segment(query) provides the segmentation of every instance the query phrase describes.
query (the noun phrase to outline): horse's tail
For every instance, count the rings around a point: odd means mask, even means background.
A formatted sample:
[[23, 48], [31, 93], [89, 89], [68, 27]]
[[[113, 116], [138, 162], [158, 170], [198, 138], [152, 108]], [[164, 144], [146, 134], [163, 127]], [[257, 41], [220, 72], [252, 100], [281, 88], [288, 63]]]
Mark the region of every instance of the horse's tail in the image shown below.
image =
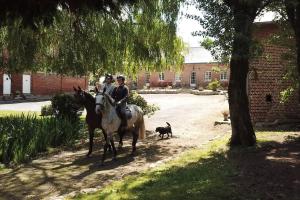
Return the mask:
[[146, 134], [145, 133], [145, 128], [144, 117], [142, 113], [141, 118], [141, 120], [139, 122], [139, 139], [145, 139]]

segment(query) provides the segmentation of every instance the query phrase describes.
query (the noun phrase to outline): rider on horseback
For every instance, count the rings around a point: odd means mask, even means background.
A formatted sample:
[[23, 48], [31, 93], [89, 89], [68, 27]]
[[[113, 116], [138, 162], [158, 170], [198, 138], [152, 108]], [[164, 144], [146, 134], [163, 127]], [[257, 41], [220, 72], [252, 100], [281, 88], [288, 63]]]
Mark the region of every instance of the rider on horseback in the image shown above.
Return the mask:
[[123, 75], [119, 75], [117, 78], [117, 83], [118, 81], [119, 86], [115, 88], [114, 89], [111, 96], [115, 101], [117, 106], [116, 108], [117, 112], [121, 119], [121, 124], [120, 129], [123, 130], [127, 127], [127, 123], [126, 110], [127, 102], [129, 94], [129, 89], [125, 84], [125, 78]]
[[103, 90], [104, 93], [109, 95], [112, 96], [113, 90], [114, 92], [115, 86], [113, 84], [114, 80], [112, 75], [110, 74], [106, 74], [105, 80], [104, 81], [104, 85], [105, 83]]

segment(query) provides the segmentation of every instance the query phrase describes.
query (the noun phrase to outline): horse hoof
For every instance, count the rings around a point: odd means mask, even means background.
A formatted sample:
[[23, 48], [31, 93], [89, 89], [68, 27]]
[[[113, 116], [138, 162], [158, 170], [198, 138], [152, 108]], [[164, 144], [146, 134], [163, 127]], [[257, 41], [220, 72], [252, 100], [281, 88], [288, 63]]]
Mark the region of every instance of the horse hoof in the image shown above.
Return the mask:
[[114, 157], [113, 156], [112, 161], [116, 161], [117, 159], [118, 158]]
[[86, 156], [87, 158], [91, 157], [91, 152], [89, 152]]
[[99, 167], [103, 167], [105, 165], [104, 162], [105, 161], [101, 161], [99, 165]]
[[131, 155], [133, 158], [136, 154], [136, 152], [131, 152], [130, 156]]

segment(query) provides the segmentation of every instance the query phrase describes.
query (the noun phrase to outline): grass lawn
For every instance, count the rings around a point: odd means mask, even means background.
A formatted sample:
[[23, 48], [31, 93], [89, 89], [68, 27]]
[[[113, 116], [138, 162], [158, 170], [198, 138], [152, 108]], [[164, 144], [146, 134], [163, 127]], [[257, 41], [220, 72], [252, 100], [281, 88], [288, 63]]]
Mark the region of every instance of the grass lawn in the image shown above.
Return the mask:
[[[89, 200], [100, 199], [117, 200], [121, 199], [162, 200], [182, 200], [190, 199], [194, 200], [247, 199], [298, 199], [299, 195], [297, 188], [297, 178], [299, 178], [299, 163], [295, 164], [298, 158], [295, 152], [299, 151], [299, 132], [294, 133], [286, 132], [257, 132], [258, 144], [256, 147], [244, 148], [239, 148], [231, 150], [225, 145], [229, 138], [225, 138], [211, 143], [205, 149], [188, 151], [178, 158], [159, 167], [140, 174], [135, 176], [129, 176], [120, 181], [114, 182], [96, 193], [79, 195], [74, 198]], [[289, 156], [289, 161], [282, 158], [282, 155]]]
[[36, 114], [38, 117], [40, 114], [40, 112], [30, 111], [16, 111], [4, 110], [0, 110], [0, 117], [12, 115], [21, 115], [22, 113], [26, 115], [27, 114]]
[[[20, 115], [24, 114], [25, 115], [32, 114], [36, 114], [38, 118], [39, 117], [40, 117], [41, 112], [35, 111], [18, 111], [4, 110], [0, 110], [0, 117], [3, 117], [13, 115]], [[84, 114], [80, 116], [80, 119], [83, 123], [85, 119], [85, 115]]]

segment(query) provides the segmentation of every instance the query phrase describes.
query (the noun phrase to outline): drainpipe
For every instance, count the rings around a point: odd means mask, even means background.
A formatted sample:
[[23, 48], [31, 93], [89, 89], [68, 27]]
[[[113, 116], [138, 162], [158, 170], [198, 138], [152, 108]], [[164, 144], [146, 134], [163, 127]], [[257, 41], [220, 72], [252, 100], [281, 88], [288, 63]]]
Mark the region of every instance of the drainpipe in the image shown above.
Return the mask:
[[61, 93], [62, 93], [62, 89], [63, 77], [64, 76], [60, 75], [61, 77], [60, 92]]

